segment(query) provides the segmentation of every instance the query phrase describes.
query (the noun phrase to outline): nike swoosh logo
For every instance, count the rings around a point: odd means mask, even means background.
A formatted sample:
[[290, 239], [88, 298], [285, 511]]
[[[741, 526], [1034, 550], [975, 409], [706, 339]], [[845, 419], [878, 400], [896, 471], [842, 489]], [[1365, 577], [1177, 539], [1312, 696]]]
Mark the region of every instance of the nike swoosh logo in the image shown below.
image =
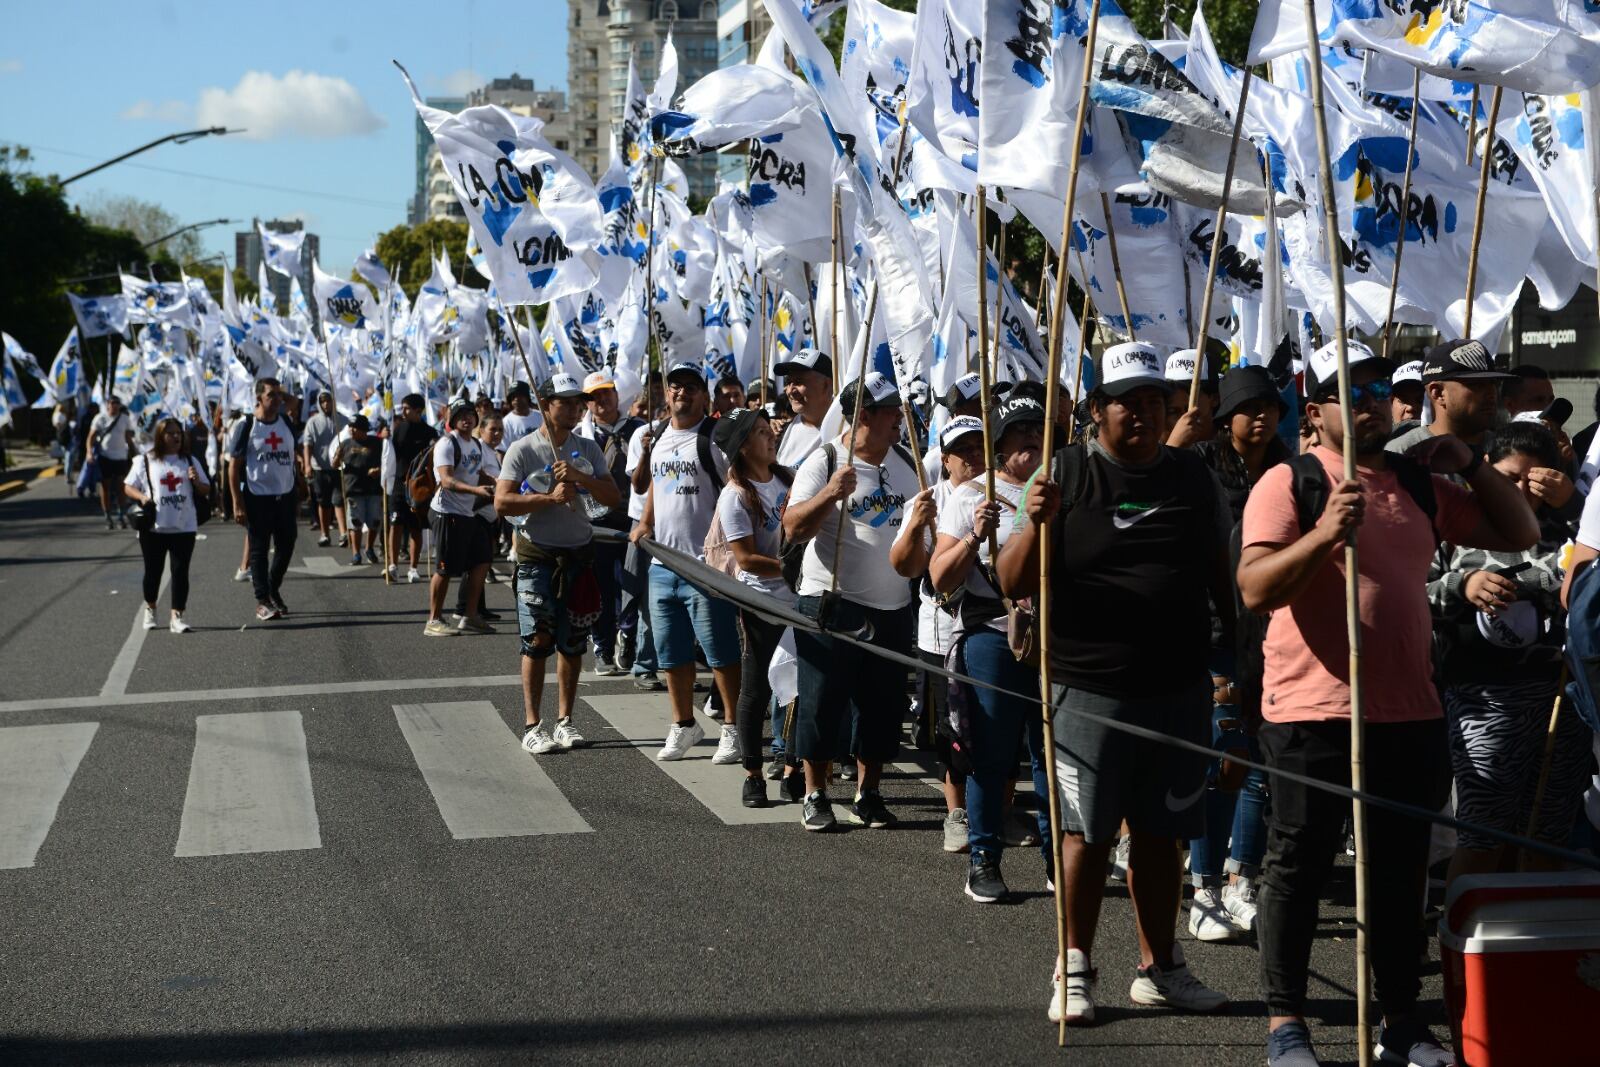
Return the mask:
[[1194, 792], [1183, 798], [1176, 797], [1170, 788], [1166, 794], [1165, 801], [1167, 809], [1172, 812], [1181, 812], [1187, 809], [1200, 799], [1207, 787], [1207, 781], [1203, 778], [1198, 788]]
[[1161, 509], [1162, 503], [1140, 510], [1130, 510], [1124, 514], [1120, 509], [1113, 513], [1112, 519], [1114, 527], [1118, 529], [1127, 529]]

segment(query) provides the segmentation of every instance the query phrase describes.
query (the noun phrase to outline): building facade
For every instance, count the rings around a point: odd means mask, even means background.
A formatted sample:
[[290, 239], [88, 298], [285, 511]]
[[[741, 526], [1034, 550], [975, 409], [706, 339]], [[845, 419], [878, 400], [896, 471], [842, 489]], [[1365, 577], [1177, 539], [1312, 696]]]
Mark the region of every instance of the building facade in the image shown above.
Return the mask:
[[[717, 37], [718, 0], [569, 0], [568, 88], [571, 122], [572, 154], [590, 175], [598, 178], [609, 165], [612, 129], [621, 119], [625, 102], [630, 53], [643, 89], [648, 93], [656, 80], [661, 53], [670, 33], [679, 60], [678, 93], [720, 64]], [[715, 192], [717, 164], [714, 155], [680, 160], [694, 194], [707, 198]]]
[[[450, 192], [432, 136], [419, 115], [415, 119], [415, 188], [407, 213], [408, 224], [416, 225], [433, 216], [431, 206], [440, 192], [448, 196]], [[429, 106], [455, 114], [467, 106], [466, 97], [428, 97], [423, 100]], [[458, 207], [456, 214], [461, 215]]]
[[[773, 25], [762, 0], [720, 0], [717, 19], [718, 67], [723, 68], [754, 62], [761, 45]], [[743, 142], [732, 150], [718, 153], [716, 157], [718, 176], [722, 181], [742, 185], [747, 177], [746, 154]]]
[[[243, 270], [252, 281], [258, 278], [262, 257], [261, 241], [256, 228], [257, 223], [271, 233], [293, 233], [305, 229], [302, 220], [266, 220], [253, 219], [250, 230], [235, 232], [235, 266]], [[312, 294], [311, 263], [319, 259], [320, 245], [318, 234], [307, 233], [302, 245], [298, 275], [302, 290], [309, 300]], [[289, 279], [269, 269], [267, 273], [274, 305], [280, 312], [288, 308], [290, 284]]]

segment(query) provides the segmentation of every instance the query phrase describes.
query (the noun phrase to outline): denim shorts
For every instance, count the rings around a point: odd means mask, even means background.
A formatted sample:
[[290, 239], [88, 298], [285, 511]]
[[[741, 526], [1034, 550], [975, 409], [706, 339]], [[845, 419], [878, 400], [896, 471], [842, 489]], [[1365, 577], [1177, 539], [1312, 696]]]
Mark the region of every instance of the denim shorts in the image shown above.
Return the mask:
[[[555, 651], [567, 656], [580, 656], [584, 653], [592, 622], [592, 616], [575, 619], [569, 609], [570, 596], [558, 599], [551, 594], [558, 566], [554, 562], [538, 563], [518, 562], [515, 574], [516, 606], [522, 655], [537, 659], [546, 658]], [[541, 624], [554, 636], [554, 644], [541, 649], [534, 646], [534, 638]]]
[[737, 610], [732, 603], [708, 595], [661, 564], [651, 564], [648, 574], [650, 623], [660, 671], [694, 664], [694, 644], [698, 642], [710, 667], [720, 668], [739, 664], [742, 654], [738, 635]]

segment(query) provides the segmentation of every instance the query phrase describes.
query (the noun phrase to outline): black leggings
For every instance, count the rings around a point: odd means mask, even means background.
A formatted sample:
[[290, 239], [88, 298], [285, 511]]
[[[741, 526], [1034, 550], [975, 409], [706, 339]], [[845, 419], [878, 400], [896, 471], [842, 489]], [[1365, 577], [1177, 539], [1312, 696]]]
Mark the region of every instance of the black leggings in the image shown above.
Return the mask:
[[143, 592], [145, 604], [156, 604], [166, 558], [169, 552], [172, 558], [171, 609], [180, 612], [185, 611], [189, 589], [189, 568], [196, 541], [196, 533], [165, 533], [146, 531], [138, 535], [144, 561]]
[[736, 725], [746, 771], [761, 769], [762, 736], [772, 695], [768, 677], [768, 669], [785, 628], [783, 624], [770, 621], [741, 609], [739, 616], [742, 645], [741, 681], [736, 717]]

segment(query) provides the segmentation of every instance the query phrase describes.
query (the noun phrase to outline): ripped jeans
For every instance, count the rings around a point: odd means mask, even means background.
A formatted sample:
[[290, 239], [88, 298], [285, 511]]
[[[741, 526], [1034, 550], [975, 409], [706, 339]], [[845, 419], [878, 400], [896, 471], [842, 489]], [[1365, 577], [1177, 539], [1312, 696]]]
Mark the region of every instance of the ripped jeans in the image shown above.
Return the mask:
[[[555, 652], [568, 656], [580, 656], [584, 653], [589, 633], [599, 613], [599, 596], [592, 566], [592, 558], [563, 553], [549, 556], [536, 562], [519, 561], [515, 573], [515, 595], [522, 656], [545, 658]], [[536, 637], [541, 633], [553, 635], [553, 642], [539, 643]]]

